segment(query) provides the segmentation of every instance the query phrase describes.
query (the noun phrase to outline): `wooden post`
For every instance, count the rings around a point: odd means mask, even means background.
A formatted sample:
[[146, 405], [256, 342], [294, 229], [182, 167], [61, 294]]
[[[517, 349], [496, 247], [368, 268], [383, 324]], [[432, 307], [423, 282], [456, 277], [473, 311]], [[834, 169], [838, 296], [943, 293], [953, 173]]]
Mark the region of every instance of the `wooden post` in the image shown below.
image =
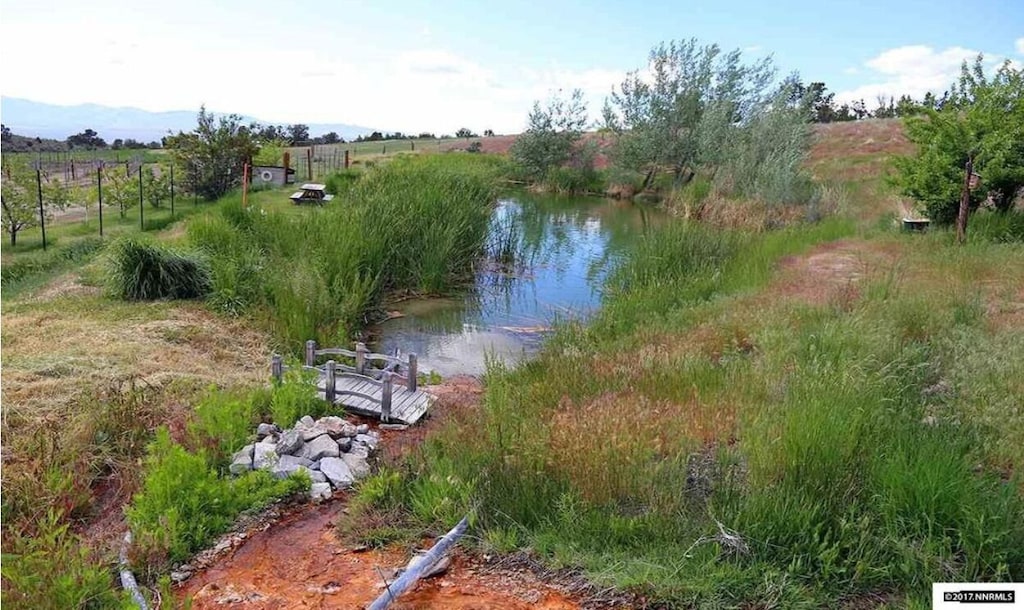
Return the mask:
[[417, 377], [418, 375], [418, 364], [417, 355], [414, 353], [410, 353], [408, 357], [408, 368], [407, 373], [408, 375], [407, 388], [413, 392], [417, 391], [418, 383]]
[[244, 210], [247, 206], [248, 185], [249, 181], [249, 172], [250, 170], [248, 162], [243, 164], [242, 207]]
[[381, 378], [382, 384], [381, 413], [381, 421], [385, 423], [389, 423], [391, 419], [392, 387], [392, 373], [389, 371], [384, 371]]
[[312, 156], [313, 148], [307, 148], [307, 170], [308, 178], [311, 182], [313, 179], [313, 175]]
[[103, 235], [103, 218], [102, 211], [103, 207], [102, 194], [102, 174], [103, 166], [101, 162], [97, 167], [97, 178], [98, 200], [99, 228], [99, 233], [102, 238]]
[[284, 184], [287, 185], [288, 183], [288, 171], [290, 167], [290, 152], [286, 151], [283, 154], [283, 159], [282, 159], [284, 170]]
[[348, 170], [350, 163], [349, 151], [347, 148], [344, 152], [344, 168]]
[[140, 162], [138, 170], [139, 195], [140, 213], [140, 230], [145, 232], [144, 221], [143, 186], [142, 169], [142, 165]]
[[365, 356], [367, 352], [367, 349], [364, 343], [358, 342], [356, 345], [356, 363], [355, 367], [358, 374], [363, 375], [365, 374], [365, 368], [366, 360]]
[[273, 353], [271, 363], [271, 372], [273, 379], [277, 382], [281, 382], [283, 377], [283, 360], [281, 356]]
[[47, 247], [47, 243], [45, 229], [45, 216], [44, 212], [42, 191], [41, 184], [41, 162], [36, 167], [37, 177], [38, 205], [39, 207], [40, 223], [42, 234], [43, 251], [45, 251]]
[[966, 237], [966, 229], [969, 211], [970, 193], [970, 181], [973, 170], [973, 160], [970, 156], [965, 164], [965, 172], [956, 226], [957, 242], [961, 244], [965, 243]]
[[336, 387], [336, 364], [334, 360], [328, 360], [326, 364], [325, 395], [325, 399], [329, 402], [333, 403], [335, 399]]
[[75, 158], [71, 158], [70, 162], [71, 178], [72, 180], [76, 180], [76, 175], [74, 159]]
[[174, 167], [173, 163], [169, 166], [170, 178], [170, 206], [172, 218], [174, 217], [175, 189], [174, 186]]
[[305, 365], [310, 367], [315, 366], [316, 353], [317, 344], [315, 340], [308, 340], [305, 345]]

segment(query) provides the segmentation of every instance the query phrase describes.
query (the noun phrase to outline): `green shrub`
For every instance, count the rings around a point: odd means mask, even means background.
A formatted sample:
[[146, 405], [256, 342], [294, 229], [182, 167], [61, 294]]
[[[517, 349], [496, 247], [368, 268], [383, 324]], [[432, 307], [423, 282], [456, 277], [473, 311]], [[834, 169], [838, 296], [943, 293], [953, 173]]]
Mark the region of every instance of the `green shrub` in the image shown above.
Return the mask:
[[272, 389], [270, 404], [270, 414], [272, 421], [283, 429], [290, 428], [302, 417], [307, 415], [316, 418], [334, 413], [338, 408], [331, 405], [317, 396], [313, 390], [312, 379], [308, 373], [301, 373], [289, 371], [285, 376], [285, 381]]
[[196, 405], [193, 418], [188, 427], [190, 442], [192, 446], [203, 451], [215, 467], [225, 467], [229, 456], [247, 443], [260, 419], [253, 401], [247, 393], [231, 392], [211, 388], [207, 395]]
[[38, 536], [27, 536], [15, 531], [4, 531], [3, 580], [3, 602], [10, 607], [31, 610], [61, 610], [73, 608], [102, 608], [119, 607], [124, 600], [113, 587], [112, 576], [108, 566], [100, 562], [70, 529], [70, 525], [56, 508], [50, 507], [38, 525]]
[[241, 511], [262, 507], [279, 498], [303, 490], [309, 484], [301, 475], [282, 480], [276, 479], [268, 471], [253, 471], [235, 479], [223, 478], [211, 467], [204, 453], [190, 453], [172, 440], [166, 428], [161, 426], [149, 447], [144, 463], [144, 478], [141, 491], [135, 495], [126, 513], [134, 535], [137, 554], [151, 570], [158, 571], [169, 563], [183, 561], [208, 544], [213, 538], [227, 530]]
[[331, 174], [325, 181], [326, 192], [337, 196], [345, 193], [353, 187], [355, 183], [359, 180], [363, 173], [359, 169], [350, 168]]
[[1003, 213], [981, 212], [971, 215], [968, 233], [971, 239], [978, 239], [995, 242], [1024, 242], [1024, 211], [1008, 211]]
[[117, 297], [127, 300], [186, 299], [204, 297], [211, 288], [210, 273], [206, 263], [195, 256], [176, 252], [160, 245], [144, 242], [134, 238], [126, 238], [111, 245], [108, 273], [108, 280], [112, 291]]

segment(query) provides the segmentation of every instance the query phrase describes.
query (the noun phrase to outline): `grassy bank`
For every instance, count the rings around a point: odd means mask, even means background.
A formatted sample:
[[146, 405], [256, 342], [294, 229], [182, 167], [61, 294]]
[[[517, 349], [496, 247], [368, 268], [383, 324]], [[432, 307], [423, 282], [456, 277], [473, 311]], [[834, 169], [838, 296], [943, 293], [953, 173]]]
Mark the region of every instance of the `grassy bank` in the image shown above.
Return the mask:
[[[382, 499], [439, 528], [474, 505], [483, 541], [495, 549], [531, 548], [556, 565], [582, 565], [597, 583], [629, 588], [679, 607], [834, 607], [863, 598], [894, 607], [928, 607], [931, 581], [1018, 580], [1024, 575], [1024, 508], [1019, 480], [1024, 427], [1019, 407], [1024, 337], [1016, 320], [1024, 281], [1024, 254], [1019, 243], [1005, 243], [1005, 222], [978, 215], [971, 245], [957, 249], [947, 231], [919, 237], [884, 233], [867, 240], [832, 241], [853, 231], [842, 221], [757, 236], [712, 232], [685, 225], [673, 225], [647, 239], [612, 278], [605, 306], [589, 327], [564, 326], [539, 358], [513, 371], [492, 370], [481, 411], [446, 427], [410, 463], [405, 486]], [[432, 497], [447, 497], [450, 509], [432, 516], [416, 509]]]

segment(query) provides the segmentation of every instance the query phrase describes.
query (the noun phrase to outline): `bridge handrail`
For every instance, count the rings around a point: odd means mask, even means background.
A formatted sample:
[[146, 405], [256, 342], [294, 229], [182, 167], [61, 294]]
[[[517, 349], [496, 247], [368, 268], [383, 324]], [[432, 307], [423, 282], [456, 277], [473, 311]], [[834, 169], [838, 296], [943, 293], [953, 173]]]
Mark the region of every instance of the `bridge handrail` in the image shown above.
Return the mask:
[[[314, 370], [321, 374], [324, 381], [324, 399], [333, 404], [338, 395], [349, 395], [358, 396], [380, 404], [381, 408], [381, 420], [386, 422], [390, 421], [394, 377], [403, 378], [387, 370], [382, 371], [379, 380], [358, 371], [348, 372], [354, 368], [346, 365], [340, 365], [333, 360], [328, 360], [322, 368], [307, 364], [300, 367], [304, 370]], [[355, 378], [381, 388], [381, 395], [379, 399], [374, 396], [360, 392], [337, 387], [337, 381], [339, 377]], [[279, 382], [283, 377], [284, 371], [290, 367], [284, 364], [281, 356], [273, 353], [271, 361], [271, 373], [274, 379]], [[414, 370], [416, 360], [415, 355], [411, 355], [410, 362]], [[414, 385], [410, 390], [415, 391]]]
[[[369, 351], [363, 342], [356, 343], [355, 350], [350, 350], [343, 348], [319, 348], [315, 340], [308, 340], [305, 345], [305, 365], [310, 366], [315, 366], [318, 357], [326, 355], [339, 355], [356, 359], [354, 367], [336, 362], [337, 367], [347, 371], [352, 371], [358, 374], [366, 374], [369, 368], [366, 363], [373, 361], [382, 361], [395, 366], [384, 368], [401, 379], [410, 391], [416, 391], [418, 383], [418, 368], [417, 357], [415, 353], [409, 353], [406, 361], [396, 357]], [[401, 367], [404, 371], [398, 372]]]

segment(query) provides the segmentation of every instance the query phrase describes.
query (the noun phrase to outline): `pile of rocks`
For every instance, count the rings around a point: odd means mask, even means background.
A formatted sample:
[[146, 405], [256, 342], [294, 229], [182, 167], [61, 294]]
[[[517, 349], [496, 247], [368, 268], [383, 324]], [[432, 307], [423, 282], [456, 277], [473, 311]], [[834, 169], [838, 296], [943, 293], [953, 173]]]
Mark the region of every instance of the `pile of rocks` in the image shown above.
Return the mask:
[[371, 472], [368, 460], [376, 450], [379, 442], [379, 434], [370, 431], [368, 425], [354, 425], [337, 416], [329, 416], [316, 420], [306, 415], [298, 421], [293, 428], [282, 431], [277, 425], [264, 423], [257, 426], [257, 443], [247, 445], [233, 455], [230, 472], [236, 475], [255, 469], [267, 469], [280, 478], [285, 478], [298, 471], [305, 471], [311, 479], [310, 497], [315, 500], [331, 498], [332, 490], [345, 489]]

